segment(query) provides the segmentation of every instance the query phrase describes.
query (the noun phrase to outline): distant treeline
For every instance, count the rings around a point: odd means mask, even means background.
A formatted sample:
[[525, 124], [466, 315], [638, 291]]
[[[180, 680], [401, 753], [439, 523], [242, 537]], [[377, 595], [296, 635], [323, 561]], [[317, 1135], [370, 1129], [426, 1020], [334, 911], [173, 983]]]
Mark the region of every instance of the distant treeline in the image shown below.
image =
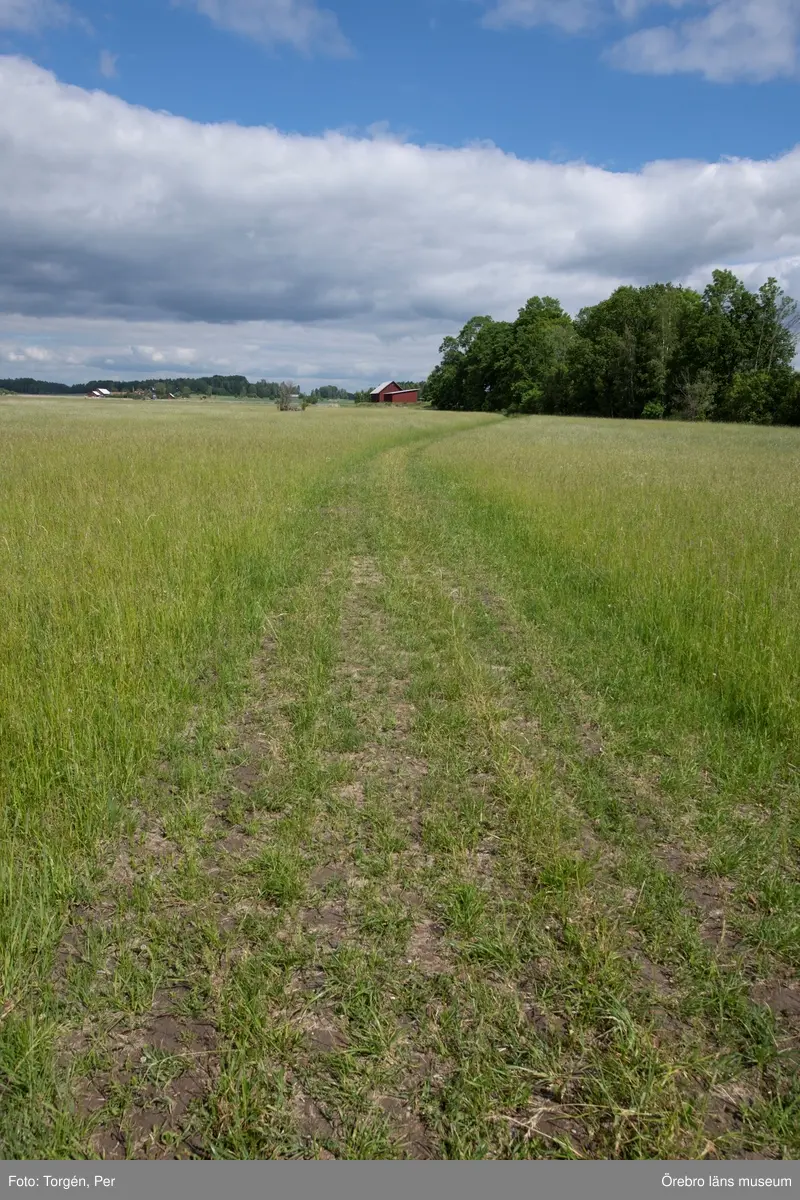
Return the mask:
[[0, 388], [19, 394], [80, 395], [102, 388], [119, 393], [144, 392], [170, 393], [177, 395], [184, 393], [228, 396], [253, 395], [266, 399], [277, 399], [280, 384], [262, 380], [252, 385], [244, 375], [223, 376], [215, 375], [210, 377], [196, 378], [181, 377], [165, 379], [124, 380], [97, 379], [74, 385], [69, 385], [27, 378], [0, 380]]
[[[93, 380], [81, 384], [69, 385], [27, 378], [0, 380], [0, 390], [23, 395], [81, 395], [102, 388], [115, 393], [155, 392], [158, 396], [173, 395], [194, 395], [233, 396], [271, 400], [277, 400], [281, 383], [262, 380], [252, 384], [244, 375], [221, 376], [215, 375], [211, 377], [133, 380]], [[356, 395], [334, 385], [326, 385], [313, 390], [307, 398], [313, 402], [322, 399], [354, 399]]]
[[66, 395], [76, 393], [82, 394], [87, 390], [85, 386], [75, 387], [59, 383], [37, 380], [29, 378], [21, 378], [19, 379], [0, 379], [0, 391], [26, 395]]
[[665, 417], [741, 422], [800, 424], [800, 375], [793, 367], [798, 329], [798, 306], [772, 278], [754, 293], [730, 271], [717, 270], [703, 293], [670, 284], [618, 288], [606, 301], [580, 311], [573, 320], [552, 297], [532, 297], [512, 323], [480, 315], [469, 320], [457, 337], [446, 337], [440, 348], [442, 359], [425, 384], [424, 396], [435, 408], [632, 418]]

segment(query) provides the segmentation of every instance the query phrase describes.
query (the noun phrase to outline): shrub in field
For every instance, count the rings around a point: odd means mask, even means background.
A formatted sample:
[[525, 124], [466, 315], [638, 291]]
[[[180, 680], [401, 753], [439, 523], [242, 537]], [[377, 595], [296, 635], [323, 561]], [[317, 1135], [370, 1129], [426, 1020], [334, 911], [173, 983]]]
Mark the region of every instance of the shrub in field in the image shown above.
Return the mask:
[[290, 382], [284, 381], [279, 386], [278, 397], [276, 403], [279, 411], [296, 411], [300, 410], [304, 407], [298, 395], [296, 387]]

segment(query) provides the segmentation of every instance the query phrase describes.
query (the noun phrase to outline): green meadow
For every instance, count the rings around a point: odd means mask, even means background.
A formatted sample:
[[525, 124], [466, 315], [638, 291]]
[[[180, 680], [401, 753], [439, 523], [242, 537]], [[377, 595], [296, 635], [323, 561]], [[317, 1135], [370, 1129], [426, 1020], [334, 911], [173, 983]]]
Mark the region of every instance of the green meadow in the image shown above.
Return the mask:
[[800, 1155], [800, 430], [781, 428], [349, 408], [286, 413], [251, 403], [161, 404], [0, 398], [0, 1158], [792, 1158]]

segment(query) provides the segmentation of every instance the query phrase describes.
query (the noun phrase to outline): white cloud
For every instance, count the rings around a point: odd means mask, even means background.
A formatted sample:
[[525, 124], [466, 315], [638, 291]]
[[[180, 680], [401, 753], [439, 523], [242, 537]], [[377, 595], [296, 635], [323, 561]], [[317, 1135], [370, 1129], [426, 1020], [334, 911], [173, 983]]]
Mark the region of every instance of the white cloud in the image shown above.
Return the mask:
[[491, 28], [503, 28], [511, 26], [530, 28], [541, 25], [552, 25], [568, 33], [581, 32], [594, 26], [602, 19], [603, 9], [600, 0], [497, 0], [485, 16], [484, 24]]
[[800, 0], [493, 0], [483, 22], [491, 27], [552, 25], [572, 34], [612, 28], [620, 20], [641, 25], [650, 9], [693, 10], [687, 14], [674, 14], [669, 21], [637, 28], [612, 46], [605, 57], [615, 66], [632, 72], [654, 74], [696, 73], [713, 82], [740, 80], [755, 82], [796, 75], [800, 61]]
[[657, 5], [679, 8], [691, 3], [703, 2], [703, 0], [492, 0], [492, 5], [484, 17], [484, 24], [492, 28], [518, 27], [531, 28], [548, 24], [569, 33], [581, 33], [593, 30], [607, 24], [615, 18], [634, 20], [648, 8]]
[[649, 8], [660, 6], [678, 9], [697, 4], [708, 4], [714, 0], [613, 0], [613, 9], [618, 16], [626, 20], [634, 20]]
[[287, 43], [306, 53], [315, 51], [334, 56], [342, 56], [350, 53], [350, 46], [340, 28], [335, 14], [318, 6], [315, 0], [173, 0], [173, 3], [191, 5], [219, 26], [267, 45]]
[[62, 24], [70, 20], [70, 11], [66, 5], [54, 0], [0, 0], [0, 28], [23, 33], [35, 32], [48, 25]]
[[602, 298], [618, 283], [707, 278], [713, 266], [730, 265], [756, 282], [773, 272], [800, 291], [800, 148], [774, 161], [656, 162], [636, 172], [616, 173], [583, 164], [521, 160], [494, 147], [438, 148], [374, 137], [285, 135], [273, 129], [206, 125], [128, 105], [116, 97], [60, 84], [52, 75], [22, 58], [0, 58], [0, 154], [4, 163], [0, 216], [0, 359], [46, 349], [51, 377], [172, 371], [244, 370], [247, 374], [361, 382], [391, 374], [416, 377], [432, 366], [440, 338], [478, 311], [509, 317], [532, 294], [555, 294], [572, 310]]
[[106, 78], [114, 78], [117, 74], [117, 67], [118, 55], [113, 54], [106, 50], [102, 50], [100, 55], [99, 64], [100, 73]]
[[423, 378], [437, 358], [437, 350], [443, 335], [442, 322], [435, 320], [364, 325], [351, 321], [331, 321], [305, 325], [294, 321], [245, 322], [227, 327], [205, 322], [187, 325], [170, 321], [146, 322], [118, 319], [9, 316], [3, 319], [0, 337], [0, 379], [32, 376], [53, 381], [82, 382], [90, 378], [139, 378], [156, 376], [244, 373], [251, 379], [293, 378], [310, 387], [331, 381], [354, 389], [392, 374], [403, 377]]
[[714, 82], [741, 80], [760, 82], [778, 77], [796, 75], [798, 66], [798, 43], [800, 39], [800, 0], [722, 0], [705, 13], [676, 23], [639, 30], [621, 41], [611, 50], [610, 61], [627, 70], [651, 74], [697, 73]]

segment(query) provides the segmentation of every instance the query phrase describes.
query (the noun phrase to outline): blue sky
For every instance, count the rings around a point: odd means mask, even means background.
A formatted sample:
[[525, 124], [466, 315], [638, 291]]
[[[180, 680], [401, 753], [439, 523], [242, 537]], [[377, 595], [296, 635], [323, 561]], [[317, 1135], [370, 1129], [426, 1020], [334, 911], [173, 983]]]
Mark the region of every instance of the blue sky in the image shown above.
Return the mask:
[[796, 78], [776, 77], [754, 83], [734, 76], [721, 82], [704, 79], [699, 71], [653, 75], [619, 69], [603, 55], [633, 28], [658, 26], [676, 15], [670, 4], [648, 7], [646, 21], [631, 22], [610, 9], [604, 22], [569, 33], [548, 22], [530, 27], [516, 23], [486, 28], [486, 7], [475, 0], [332, 0], [338, 26], [349, 45], [349, 54], [327, 54], [324, 37], [306, 46], [245, 36], [210, 20], [189, 3], [171, 4], [165, 0], [78, 0], [74, 11], [87, 22], [45, 27], [29, 36], [6, 30], [2, 49], [24, 51], [65, 81], [89, 88], [101, 86], [134, 103], [204, 121], [231, 121], [314, 134], [332, 128], [363, 130], [380, 123], [417, 141], [460, 145], [473, 140], [491, 140], [504, 149], [527, 158], [581, 159], [623, 170], [657, 158], [767, 157], [789, 150], [798, 139], [799, 96]]
[[555, 293], [573, 310], [624, 283], [658, 276], [699, 283], [715, 265], [730, 265], [755, 284], [772, 272], [790, 287], [800, 280], [800, 159], [798, 151], [800, 0], [406, 0], [402, 3], [328, 0], [0, 0], [0, 156], [0, 170], [18, 184], [0, 200], [0, 264], [11, 283], [0, 289], [0, 373], [81, 377], [102, 367], [122, 373], [238, 368], [251, 374], [358, 383], [377, 376], [425, 374], [435, 360], [439, 340], [475, 310], [510, 316], [535, 290]]

